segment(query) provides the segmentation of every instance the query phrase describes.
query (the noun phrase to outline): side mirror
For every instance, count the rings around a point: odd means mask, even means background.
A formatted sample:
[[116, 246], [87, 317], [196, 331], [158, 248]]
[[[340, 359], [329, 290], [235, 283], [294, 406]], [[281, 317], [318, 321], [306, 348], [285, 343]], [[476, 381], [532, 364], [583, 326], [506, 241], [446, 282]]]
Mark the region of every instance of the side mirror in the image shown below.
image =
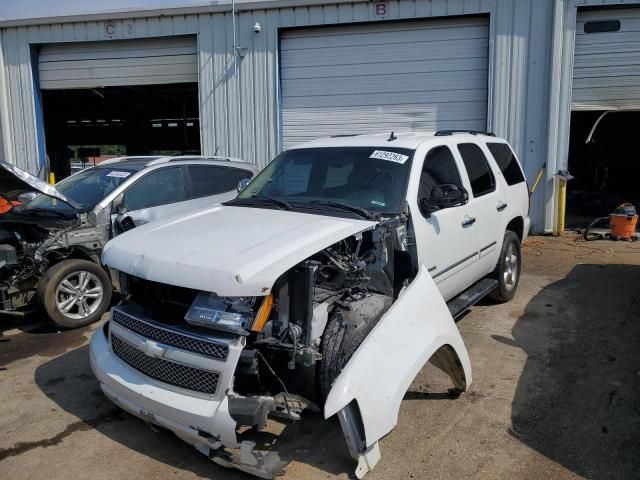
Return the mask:
[[237, 191], [240, 192], [245, 188], [248, 186], [251, 181], [251, 178], [242, 178], [238, 183], [237, 187]]
[[467, 204], [469, 196], [468, 193], [464, 187], [454, 184], [441, 184], [433, 187], [430, 197], [427, 197], [420, 199], [420, 207], [427, 213], [432, 213], [439, 210]]
[[114, 212], [121, 215], [127, 212], [127, 210], [125, 206], [124, 205], [124, 193], [119, 194], [114, 200], [112, 204]]

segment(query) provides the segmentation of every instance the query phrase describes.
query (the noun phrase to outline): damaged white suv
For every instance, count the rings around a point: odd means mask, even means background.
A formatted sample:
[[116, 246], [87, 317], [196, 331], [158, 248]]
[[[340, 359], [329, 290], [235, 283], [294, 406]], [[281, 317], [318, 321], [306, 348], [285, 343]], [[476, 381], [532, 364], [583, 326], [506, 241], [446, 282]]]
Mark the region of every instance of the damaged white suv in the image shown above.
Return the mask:
[[517, 289], [521, 264], [520, 244], [529, 230], [527, 186], [519, 163], [505, 140], [478, 133], [439, 132], [337, 137], [310, 142], [281, 153], [232, 201], [179, 218], [143, 226], [107, 244], [102, 257], [127, 300], [113, 309], [110, 321], [92, 337], [91, 364], [105, 394], [123, 409], [147, 421], [164, 426], [221, 465], [232, 467], [269, 479], [279, 474], [284, 465], [275, 451], [259, 451], [250, 436], [266, 426], [269, 415], [297, 419], [303, 409], [315, 403], [327, 417], [338, 415], [351, 455], [359, 462], [355, 473], [359, 479], [380, 460], [378, 441], [396, 425], [400, 402], [412, 381], [428, 359], [450, 376], [456, 391], [466, 391], [471, 381], [470, 360], [453, 318], [488, 293], [499, 301], [509, 300]]

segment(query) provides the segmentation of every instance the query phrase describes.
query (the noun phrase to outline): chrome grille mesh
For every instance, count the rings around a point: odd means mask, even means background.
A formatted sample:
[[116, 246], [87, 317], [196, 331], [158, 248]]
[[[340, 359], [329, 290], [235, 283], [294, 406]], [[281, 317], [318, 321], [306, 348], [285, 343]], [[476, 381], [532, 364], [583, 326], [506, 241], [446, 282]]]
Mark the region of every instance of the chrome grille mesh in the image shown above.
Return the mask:
[[176, 386], [212, 395], [216, 392], [220, 377], [220, 373], [187, 366], [162, 359], [148, 356], [142, 351], [112, 333], [110, 338], [113, 351], [117, 356], [130, 366], [151, 378]]
[[228, 345], [209, 340], [192, 337], [175, 330], [171, 330], [155, 326], [148, 322], [138, 318], [120, 310], [117, 307], [112, 309], [112, 317], [113, 321], [137, 334], [173, 347], [221, 360], [226, 360], [229, 350]]

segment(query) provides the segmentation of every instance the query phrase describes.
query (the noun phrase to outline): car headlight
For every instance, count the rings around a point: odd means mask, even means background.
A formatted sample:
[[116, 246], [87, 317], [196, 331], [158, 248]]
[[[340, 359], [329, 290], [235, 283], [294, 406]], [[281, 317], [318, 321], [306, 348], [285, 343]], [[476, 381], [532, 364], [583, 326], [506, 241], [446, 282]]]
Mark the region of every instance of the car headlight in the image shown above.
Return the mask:
[[184, 319], [192, 325], [243, 334], [247, 334], [251, 328], [255, 317], [255, 309], [257, 302], [257, 297], [220, 297], [214, 294], [206, 292], [200, 292], [191, 305]]

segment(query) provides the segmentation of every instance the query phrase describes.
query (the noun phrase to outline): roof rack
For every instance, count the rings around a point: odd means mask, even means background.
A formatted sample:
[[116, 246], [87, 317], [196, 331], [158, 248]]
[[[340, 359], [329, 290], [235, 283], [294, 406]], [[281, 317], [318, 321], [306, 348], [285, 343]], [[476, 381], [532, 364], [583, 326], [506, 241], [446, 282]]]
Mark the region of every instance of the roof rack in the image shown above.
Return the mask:
[[227, 157], [215, 156], [191, 155], [186, 155], [182, 156], [163, 156], [150, 161], [146, 165], [147, 167], [159, 164], [165, 163], [182, 161], [199, 160], [206, 160], [227, 161], [231, 161], [231, 158]]
[[332, 135], [328, 138], [335, 138], [350, 137], [354, 137], [360, 135], [358, 134], [335, 134], [337, 135]]
[[184, 155], [180, 156], [176, 156], [172, 157], [168, 160], [170, 162], [190, 160], [203, 160], [226, 161], [231, 161], [230, 157], [215, 156], [191, 155]]
[[491, 132], [487, 132], [474, 130], [438, 130], [435, 134], [435, 136], [447, 136], [455, 134], [459, 134], [464, 133], [474, 135], [483, 135], [488, 136], [495, 137], [495, 134]]

